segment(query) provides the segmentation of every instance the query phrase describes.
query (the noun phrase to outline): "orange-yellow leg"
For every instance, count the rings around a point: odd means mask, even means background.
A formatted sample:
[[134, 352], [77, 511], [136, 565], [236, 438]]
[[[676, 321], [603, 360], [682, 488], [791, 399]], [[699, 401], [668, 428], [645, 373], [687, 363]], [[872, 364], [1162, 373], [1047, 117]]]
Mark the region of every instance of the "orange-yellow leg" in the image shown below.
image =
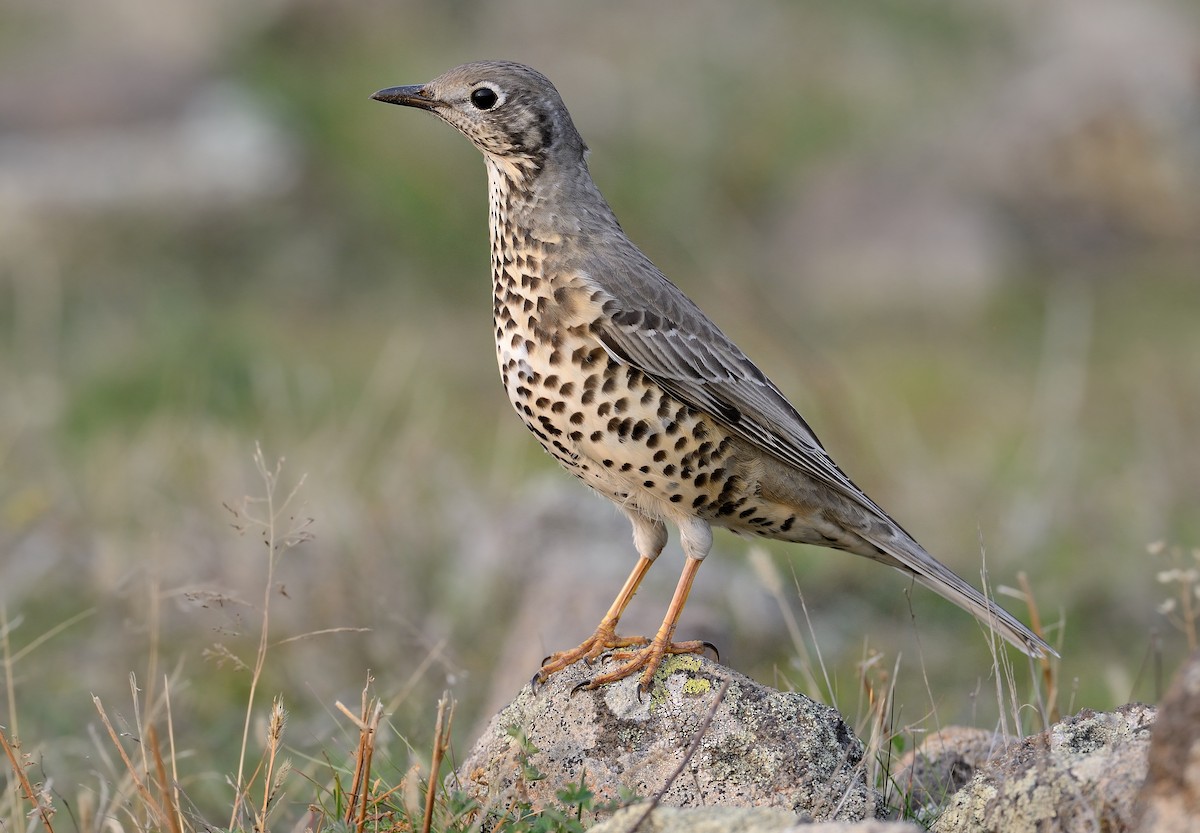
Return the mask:
[[535, 685], [545, 681], [550, 675], [567, 667], [582, 659], [590, 661], [597, 658], [606, 651], [647, 644], [649, 640], [643, 636], [622, 638], [616, 636], [615, 630], [619, 620], [651, 565], [654, 559], [641, 556], [614, 601], [591, 637], [576, 648], [555, 653], [547, 659], [534, 679]]
[[671, 640], [701, 563], [700, 559], [688, 557], [663, 622], [654, 639], [638, 650], [614, 652], [613, 659], [627, 661], [612, 672], [595, 677], [581, 687], [590, 690], [623, 679], [640, 670], [639, 688], [643, 691], [649, 691], [653, 678], [664, 658], [667, 654], [702, 653], [709, 645], [700, 641], [675, 643]]

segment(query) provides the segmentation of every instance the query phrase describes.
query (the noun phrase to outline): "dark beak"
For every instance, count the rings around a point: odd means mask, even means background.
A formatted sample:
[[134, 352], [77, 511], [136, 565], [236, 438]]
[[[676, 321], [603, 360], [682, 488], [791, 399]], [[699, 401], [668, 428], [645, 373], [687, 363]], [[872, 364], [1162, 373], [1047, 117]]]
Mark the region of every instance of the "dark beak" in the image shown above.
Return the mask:
[[397, 86], [381, 90], [373, 94], [371, 98], [382, 102], [428, 110], [432, 110], [437, 102], [426, 93], [422, 85], [411, 85], [409, 86]]

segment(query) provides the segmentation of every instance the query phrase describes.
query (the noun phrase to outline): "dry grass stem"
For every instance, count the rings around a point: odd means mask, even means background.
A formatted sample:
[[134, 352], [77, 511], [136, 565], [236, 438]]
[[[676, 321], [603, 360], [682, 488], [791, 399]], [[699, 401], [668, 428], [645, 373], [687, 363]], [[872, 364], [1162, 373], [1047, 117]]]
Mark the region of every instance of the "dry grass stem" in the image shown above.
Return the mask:
[[630, 833], [635, 833], [659, 804], [666, 793], [688, 765], [698, 750], [720, 706], [728, 692], [730, 685], [730, 680], [726, 679], [717, 692], [713, 702], [689, 744], [682, 761], [651, 798], [646, 809], [630, 829]]
[[[241, 533], [251, 526], [259, 528], [268, 551], [267, 572], [263, 595], [260, 631], [247, 700], [235, 782], [235, 794], [228, 828], [235, 829], [250, 784], [244, 777], [251, 722], [257, 691], [269, 646], [271, 600], [275, 591], [275, 569], [278, 558], [283, 552], [311, 538], [311, 534], [307, 531], [308, 521], [304, 520], [284, 530], [280, 525], [285, 513], [303, 485], [305, 479], [302, 475], [283, 501], [277, 501], [277, 490], [284, 460], [280, 458], [273, 467], [268, 466], [260, 445], [256, 443], [253, 459], [256, 469], [264, 484], [264, 495], [261, 499], [246, 498], [240, 511], [227, 506], [237, 519], [234, 525]], [[261, 808], [263, 824], [268, 807]], [[269, 777], [264, 788], [270, 790]], [[260, 514], [256, 507], [261, 504], [263, 508]]]
[[359, 715], [354, 713], [340, 701], [335, 702], [335, 707], [351, 720], [359, 730], [359, 737], [354, 757], [355, 765], [349, 788], [343, 821], [360, 833], [365, 829], [368, 809], [372, 802], [370, 794], [370, 775], [379, 727], [383, 714], [382, 704], [376, 699], [369, 696], [369, 690], [374, 678], [369, 676], [362, 692]]
[[[48, 833], [54, 833], [51, 820], [54, 811], [49, 805], [43, 793], [35, 791], [18, 759], [14, 747], [7, 738], [4, 732], [0, 730], [0, 742], [8, 759], [21, 790], [30, 804]], [[14, 814], [14, 818], [20, 815]]]
[[159, 791], [164, 807], [165, 820], [171, 833], [183, 833], [180, 814], [177, 805], [174, 778], [168, 778], [165, 764], [160, 751], [157, 732], [152, 725], [147, 728], [146, 742], [142, 747], [149, 747], [159, 785]]
[[821, 690], [814, 675], [811, 655], [801, 633], [795, 616], [784, 595], [783, 584], [777, 568], [766, 549], [760, 546], [752, 546], [746, 554], [757, 577], [775, 602], [783, 618], [793, 647], [799, 659], [801, 673], [805, 679], [805, 685], [814, 696]]
[[[1035, 692], [1038, 696], [1045, 730], [1060, 719], [1061, 715], [1057, 704], [1058, 696], [1058, 683], [1055, 665], [1049, 656], [1043, 656], [1037, 660], [1041, 670], [1042, 687], [1040, 691], [1035, 687]], [[1044, 639], [1045, 635], [1038, 606], [1027, 575], [1023, 570], [1017, 573], [1018, 583], [1029, 613], [1031, 630]]]
[[177, 756], [174, 731], [173, 716], [171, 711], [169, 679], [164, 674], [164, 684], [163, 695], [168, 737], [169, 757], [171, 764], [171, 798], [168, 805], [173, 807], [176, 818], [176, 826], [181, 831], [184, 827], [182, 813], [179, 800], [180, 796], [177, 763]]
[[443, 653], [448, 641], [443, 638], [436, 643], [426, 654], [397, 693], [388, 703], [385, 710], [390, 713], [394, 713], [407, 699], [424, 677], [429, 668], [444, 658]]
[[884, 750], [890, 750], [890, 742], [894, 731], [892, 719], [895, 706], [895, 682], [899, 675], [900, 659], [899, 654], [890, 673], [881, 666], [885, 655], [871, 651], [860, 665], [860, 684], [866, 700], [868, 726], [865, 732], [859, 727], [857, 731], [865, 738], [863, 760], [867, 770], [868, 779], [873, 783], [883, 783], [887, 763], [883, 762]]
[[273, 643], [273, 647], [276, 647], [318, 636], [346, 633], [370, 633], [373, 629], [365, 627], [355, 627], [343, 626], [316, 630], [290, 637], [285, 638]]
[[[799, 580], [793, 568], [793, 580], [797, 595], [813, 645], [814, 652], [825, 683], [826, 689], [830, 698], [834, 699], [835, 692], [820, 647], [808, 608], [799, 584]], [[819, 690], [814, 689], [814, 694]]]
[[100, 716], [102, 723], [107, 731], [112, 742], [116, 747], [125, 766], [126, 770], [145, 806], [161, 827], [170, 827], [165, 810], [154, 797], [145, 783], [138, 775], [138, 771], [120, 741], [120, 737], [112, 725], [99, 697], [92, 695], [93, 702]]
[[422, 829], [422, 833], [430, 833], [441, 764], [449, 744], [449, 737], [454, 711], [454, 701], [447, 690], [439, 699], [429, 781], [427, 787]]
[[1200, 642], [1200, 562], [1200, 549], [1192, 549], [1189, 560], [1180, 546], [1169, 546], [1162, 540], [1147, 545], [1147, 553], [1156, 558], [1166, 558], [1171, 564], [1170, 568], [1158, 572], [1156, 577], [1159, 584], [1175, 585], [1175, 595], [1167, 599], [1159, 606], [1159, 610], [1177, 630], [1185, 635], [1189, 652], [1194, 652]]
[[283, 733], [286, 725], [287, 713], [283, 706], [282, 697], [277, 697], [273, 702], [267, 730], [265, 755], [266, 769], [263, 780], [263, 795], [261, 804], [256, 816], [255, 830], [259, 833], [264, 833], [268, 829], [267, 820], [271, 809], [276, 800], [283, 779], [290, 767], [287, 761], [282, 762], [277, 772], [276, 767], [277, 756], [281, 747]]

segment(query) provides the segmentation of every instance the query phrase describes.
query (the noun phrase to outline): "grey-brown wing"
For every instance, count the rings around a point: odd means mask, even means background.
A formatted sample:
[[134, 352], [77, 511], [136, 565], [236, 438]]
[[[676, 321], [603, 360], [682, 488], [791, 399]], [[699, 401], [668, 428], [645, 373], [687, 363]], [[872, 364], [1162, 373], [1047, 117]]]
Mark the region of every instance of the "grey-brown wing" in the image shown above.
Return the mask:
[[612, 297], [603, 305], [608, 315], [597, 324], [599, 340], [614, 359], [640, 369], [676, 398], [708, 414], [739, 437], [886, 518], [887, 514], [853, 483], [832, 460], [810, 427], [774, 384], [701, 310], [655, 270], [658, 281], [640, 284], [636, 293], [622, 292], [623, 298]]

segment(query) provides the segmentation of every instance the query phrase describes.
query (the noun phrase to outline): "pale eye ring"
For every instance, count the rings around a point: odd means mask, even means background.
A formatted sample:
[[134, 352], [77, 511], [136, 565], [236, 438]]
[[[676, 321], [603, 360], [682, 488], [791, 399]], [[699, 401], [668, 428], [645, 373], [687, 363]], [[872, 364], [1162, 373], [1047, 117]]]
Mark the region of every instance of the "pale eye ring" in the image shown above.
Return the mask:
[[488, 87], [480, 87], [471, 92], [470, 99], [473, 105], [480, 110], [488, 110], [494, 107], [499, 100], [498, 94], [492, 89]]

